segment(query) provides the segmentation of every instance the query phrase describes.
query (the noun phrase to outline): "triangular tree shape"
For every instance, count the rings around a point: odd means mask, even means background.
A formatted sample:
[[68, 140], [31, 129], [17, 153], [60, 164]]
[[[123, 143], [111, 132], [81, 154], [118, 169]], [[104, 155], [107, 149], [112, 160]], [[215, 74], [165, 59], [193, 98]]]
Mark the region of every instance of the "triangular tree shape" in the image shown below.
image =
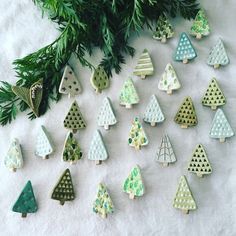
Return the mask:
[[229, 64], [229, 59], [227, 54], [222, 40], [220, 39], [218, 39], [217, 43], [214, 45], [209, 54], [207, 62], [208, 65], [214, 66], [215, 70], [216, 69], [220, 67], [220, 65], [226, 66], [225, 65]]
[[194, 107], [191, 97], [186, 97], [180, 107], [174, 119], [177, 124], [181, 125], [181, 128], [187, 128], [190, 126], [194, 126], [198, 124], [197, 118]]
[[48, 159], [50, 154], [54, 152], [54, 146], [52, 142], [51, 138], [48, 132], [44, 126], [41, 126], [38, 134], [36, 140], [35, 151], [35, 155], [44, 159]]
[[163, 122], [165, 118], [163, 113], [161, 109], [157, 99], [155, 95], [152, 95], [149, 102], [144, 114], [144, 121], [151, 124], [151, 126], [155, 126], [158, 122], [159, 123]]
[[184, 213], [188, 214], [189, 212], [189, 210], [196, 210], [197, 208], [195, 201], [193, 197], [186, 178], [184, 175], [180, 177], [180, 179], [177, 190], [176, 195], [174, 199], [173, 206], [174, 208], [181, 209]]
[[129, 79], [125, 81], [120, 94], [119, 99], [120, 101], [120, 105], [124, 105], [127, 108], [132, 108], [132, 105], [140, 103], [139, 102], [139, 97], [134, 86], [133, 80], [130, 77]]
[[175, 71], [173, 67], [170, 63], [168, 63], [165, 68], [165, 70], [159, 82], [158, 87], [160, 90], [168, 92], [166, 93], [171, 95], [173, 90], [178, 90], [181, 86]]
[[63, 155], [62, 153], [63, 159], [63, 161], [68, 162], [72, 163], [70, 164], [75, 164], [76, 162], [82, 158], [82, 152], [80, 146], [78, 142], [74, 136], [72, 132], [69, 132], [66, 138], [63, 150]]
[[198, 56], [197, 55], [195, 50], [191, 42], [186, 33], [182, 33], [179, 40], [177, 48], [174, 55], [174, 60], [177, 61], [181, 61], [185, 64], [189, 62], [188, 61], [193, 59]]
[[81, 112], [80, 111], [79, 107], [76, 101], [74, 101], [71, 106], [69, 111], [64, 120], [64, 127], [71, 130], [75, 133], [78, 131], [76, 130], [84, 129], [86, 126], [86, 124], [83, 117]]
[[95, 90], [97, 93], [101, 93], [102, 91], [103, 90], [109, 87], [110, 83], [108, 76], [105, 71], [103, 67], [102, 66], [98, 66], [95, 70], [94, 68], [90, 81], [92, 86]]
[[103, 140], [102, 136], [99, 130], [96, 130], [93, 136], [90, 146], [88, 154], [88, 159], [94, 161], [98, 165], [102, 163], [102, 161], [104, 161], [108, 158], [108, 154], [104, 143]]
[[34, 194], [32, 186], [31, 181], [28, 181], [20, 195], [17, 200], [12, 209], [13, 212], [17, 212], [22, 214], [22, 217], [26, 217], [28, 213], [33, 213], [37, 212], [38, 208], [36, 200]]
[[69, 169], [66, 169], [60, 178], [58, 182], [54, 188], [51, 197], [52, 199], [60, 201], [60, 205], [64, 205], [65, 201], [71, 201], [75, 199], [75, 195], [73, 186], [71, 174]]
[[68, 96], [69, 98], [79, 94], [80, 92], [81, 94], [82, 89], [78, 79], [72, 69], [69, 65], [66, 65], [59, 88], [59, 92], [63, 94], [68, 94]]
[[154, 69], [152, 61], [150, 56], [147, 50], [148, 49], [144, 49], [144, 50], [139, 59], [137, 65], [134, 70], [134, 75], [139, 76], [140, 76], [141, 79], [145, 79], [147, 77], [145, 76], [153, 75], [154, 71]]
[[216, 108], [225, 104], [226, 104], [226, 99], [217, 82], [215, 78], [213, 78], [210, 83], [206, 91], [202, 100], [202, 104], [205, 106], [209, 106], [210, 107], [214, 110], [218, 109]]
[[174, 32], [173, 28], [168, 19], [164, 14], [163, 14], [159, 16], [157, 23], [156, 30], [153, 34], [153, 38], [157, 40], [159, 40], [163, 43], [166, 43], [167, 39], [172, 38], [174, 34]]
[[201, 36], [206, 36], [210, 34], [210, 29], [207, 17], [206, 16], [205, 11], [202, 9], [200, 9], [197, 14], [193, 23], [190, 34], [194, 36], [198, 39], [200, 39], [203, 37]]
[[21, 149], [21, 147], [19, 143], [19, 140], [15, 138], [16, 139], [13, 139], [11, 143], [8, 151], [5, 157], [4, 162], [5, 166], [11, 170], [15, 172], [18, 168], [19, 169], [23, 167], [23, 159]]
[[98, 126], [103, 126], [106, 130], [110, 128], [108, 127], [117, 123], [116, 117], [115, 117], [111, 103], [109, 98], [107, 96], [103, 101], [102, 106], [100, 107], [97, 119]]
[[97, 214], [99, 214], [102, 218], [106, 218], [107, 216], [107, 214], [113, 213], [114, 209], [113, 203], [105, 185], [101, 183], [100, 183], [98, 187], [97, 195], [95, 200], [93, 204], [93, 211]]
[[225, 139], [233, 136], [234, 134], [234, 132], [231, 127], [223, 111], [219, 108], [216, 112], [213, 120], [211, 129], [210, 133], [210, 137], [212, 138], [219, 139], [221, 143], [222, 142], [225, 142]]
[[176, 158], [171, 144], [169, 139], [168, 135], [164, 135], [162, 138], [161, 143], [156, 155], [156, 161], [160, 163], [164, 166], [168, 166], [169, 163], [173, 163], [176, 162]]
[[144, 195], [145, 190], [141, 175], [141, 173], [140, 169], [138, 165], [136, 165], [131, 171], [129, 175], [125, 181], [123, 185], [123, 191], [129, 194], [129, 198], [132, 199], [133, 199], [136, 197], [140, 197]]
[[133, 120], [131, 129], [129, 134], [128, 143], [130, 146], [135, 147], [136, 150], [140, 150], [141, 148], [141, 146], [146, 146], [148, 144], [148, 140], [143, 128], [137, 116], [134, 120]]
[[201, 144], [198, 144], [195, 149], [192, 155], [192, 157], [189, 164], [188, 165], [188, 171], [197, 174], [198, 177], [203, 177], [203, 175], [207, 175], [212, 173], [212, 169], [209, 161], [207, 157], [207, 155], [204, 148]]

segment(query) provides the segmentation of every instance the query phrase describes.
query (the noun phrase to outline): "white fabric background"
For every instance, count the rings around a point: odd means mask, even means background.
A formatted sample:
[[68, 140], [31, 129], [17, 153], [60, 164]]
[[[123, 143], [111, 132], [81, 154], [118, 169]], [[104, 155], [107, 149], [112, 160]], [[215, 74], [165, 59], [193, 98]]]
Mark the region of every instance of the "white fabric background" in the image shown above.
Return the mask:
[[[121, 73], [111, 80], [111, 87], [100, 95], [96, 95], [90, 85], [89, 80], [91, 72], [88, 68], [82, 68], [75, 59], [71, 63], [83, 86], [83, 93], [76, 98], [87, 123], [87, 128], [77, 135], [84, 152], [84, 158], [76, 165], [71, 166], [61, 161], [61, 155], [63, 144], [67, 131], [63, 127], [63, 120], [72, 101], [65, 96], [57, 105], [52, 104], [52, 108], [45, 116], [30, 122], [23, 113], [10, 125], [0, 128], [0, 235], [136, 235], [158, 235], [169, 236], [176, 235], [227, 236], [236, 235], [236, 177], [235, 173], [236, 163], [235, 155], [236, 147], [235, 136], [222, 145], [216, 140], [210, 139], [208, 135], [214, 112], [201, 105], [201, 98], [211, 78], [216, 77], [227, 99], [227, 103], [223, 108], [232, 126], [236, 132], [235, 59], [236, 48], [235, 41], [236, 4], [234, 0], [201, 1], [207, 11], [212, 31], [211, 35], [201, 41], [192, 40], [199, 56], [191, 63], [186, 65], [172, 61], [172, 57], [180, 32], [189, 30], [192, 23], [181, 19], [173, 22], [176, 29], [176, 37], [164, 45], [152, 39], [150, 32], [145, 33], [139, 38], [135, 38], [129, 43], [138, 50], [134, 59], [128, 57]], [[15, 82], [16, 78], [11, 64], [14, 59], [22, 57], [38, 49], [54, 40], [58, 34], [55, 25], [45, 18], [41, 20], [41, 13], [30, 0], [0, 0], [0, 70], [1, 80]], [[110, 157], [103, 165], [97, 166], [86, 157], [92, 135], [96, 127], [96, 114], [104, 96], [109, 96], [112, 100], [119, 123], [108, 131], [101, 129]], [[150, 96], [156, 93], [167, 120], [156, 128], [143, 124], [150, 141], [149, 145], [138, 152], [127, 145], [127, 138], [132, 119], [137, 115], [142, 116]], [[119, 106], [118, 95], [125, 79], [131, 75], [139, 55], [145, 47], [150, 51], [155, 67], [155, 74], [144, 81], [133, 77], [141, 100], [131, 111]], [[171, 206], [179, 178], [182, 174], [186, 174], [198, 207], [197, 211], [185, 215]], [[195, 175], [187, 173], [186, 167], [194, 147], [201, 142], [206, 148], [214, 172], [210, 176], [200, 179]], [[61, 174], [68, 166], [71, 171], [76, 193], [75, 201], [66, 203], [62, 208], [57, 201], [49, 199], [52, 189]], [[37, 214], [30, 214], [23, 220], [20, 215], [11, 211], [12, 206], [28, 179], [32, 181], [39, 208]], [[128, 195], [122, 192], [122, 183], [135, 163], [140, 165], [146, 188], [145, 196], [133, 201], [128, 199]], [[198, 117], [199, 123], [196, 127], [184, 130], [172, 121], [183, 98], [188, 95], [192, 96]], [[92, 203], [95, 197], [97, 184], [102, 181], [108, 188], [116, 209], [105, 221], [92, 212]], [[34, 155], [34, 140], [40, 125], [45, 125], [52, 135], [56, 148], [55, 154], [48, 160], [37, 159]], [[25, 163], [24, 168], [13, 174], [5, 168], [3, 161], [11, 139], [18, 137], [22, 145]], [[173, 63], [183, 87], [171, 97], [157, 89], [157, 84], [167, 62]], [[216, 70], [206, 65], [206, 60], [210, 47], [214, 45], [219, 36], [224, 40], [231, 62], [229, 66]], [[178, 161], [166, 169], [154, 162], [154, 157], [162, 136], [165, 132], [169, 133]], [[100, 60], [101, 55], [97, 53], [91, 60], [95, 64]]]

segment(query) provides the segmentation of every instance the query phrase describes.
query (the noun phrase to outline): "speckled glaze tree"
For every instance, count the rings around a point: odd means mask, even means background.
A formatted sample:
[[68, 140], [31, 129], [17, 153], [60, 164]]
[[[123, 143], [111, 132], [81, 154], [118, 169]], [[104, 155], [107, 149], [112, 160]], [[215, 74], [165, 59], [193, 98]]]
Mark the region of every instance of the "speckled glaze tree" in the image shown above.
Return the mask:
[[140, 197], [144, 195], [145, 190], [141, 175], [141, 172], [139, 166], [135, 166], [131, 171], [128, 177], [125, 181], [123, 185], [123, 191], [127, 193], [128, 194], [130, 199], [134, 199], [136, 197]]
[[190, 210], [196, 210], [197, 208], [197, 206], [193, 197], [186, 178], [184, 175], [180, 177], [180, 179], [177, 190], [175, 198], [174, 197], [173, 207], [181, 210], [186, 214], [188, 214]]
[[97, 195], [95, 200], [93, 204], [93, 211], [97, 214], [103, 218], [106, 218], [108, 214], [112, 213], [114, 212], [114, 208], [113, 203], [105, 185], [101, 183], [100, 183], [98, 187]]
[[226, 104], [226, 99], [216, 80], [217, 79], [213, 78], [210, 83], [206, 91], [202, 100], [202, 105], [211, 107], [211, 109], [216, 110], [217, 108], [218, 107], [223, 105]]
[[12, 209], [13, 212], [21, 213], [22, 215], [22, 217], [27, 217], [28, 212], [29, 213], [33, 213], [37, 212], [38, 208], [36, 200], [34, 194], [32, 186], [31, 181], [28, 181], [20, 195], [17, 200]]
[[105, 71], [103, 67], [102, 66], [98, 66], [95, 70], [94, 68], [90, 81], [92, 86], [95, 90], [97, 93], [101, 93], [102, 91], [103, 90], [108, 88], [110, 84], [110, 82], [108, 76]]

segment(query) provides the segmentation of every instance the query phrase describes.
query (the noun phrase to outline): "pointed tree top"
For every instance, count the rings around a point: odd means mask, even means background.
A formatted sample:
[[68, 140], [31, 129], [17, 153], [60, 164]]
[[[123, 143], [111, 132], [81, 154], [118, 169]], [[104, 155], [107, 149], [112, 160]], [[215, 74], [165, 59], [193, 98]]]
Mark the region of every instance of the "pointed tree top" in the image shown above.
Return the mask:
[[109, 87], [110, 83], [109, 79], [107, 74], [102, 66], [98, 66], [95, 70], [94, 68], [90, 81], [92, 86], [95, 90], [96, 92], [101, 93], [102, 91], [103, 90]]

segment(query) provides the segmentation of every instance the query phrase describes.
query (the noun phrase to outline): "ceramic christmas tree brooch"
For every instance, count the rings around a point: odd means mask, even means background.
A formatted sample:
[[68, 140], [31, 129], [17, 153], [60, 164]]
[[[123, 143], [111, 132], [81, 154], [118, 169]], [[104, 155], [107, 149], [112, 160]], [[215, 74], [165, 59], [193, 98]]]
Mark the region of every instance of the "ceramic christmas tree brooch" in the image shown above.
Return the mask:
[[145, 79], [147, 77], [145, 76], [153, 75], [154, 71], [154, 70], [151, 58], [146, 48], [141, 55], [138, 61], [137, 65], [134, 70], [133, 74], [140, 77], [141, 79]]
[[131, 171], [128, 177], [125, 181], [123, 185], [123, 191], [127, 193], [128, 194], [130, 199], [134, 199], [136, 197], [140, 197], [144, 195], [144, 190], [145, 192], [144, 186], [141, 175], [141, 172], [139, 166], [135, 166]]
[[114, 209], [114, 207], [110, 196], [104, 184], [100, 183], [98, 187], [97, 195], [95, 200], [93, 204], [93, 211], [97, 214], [101, 216], [102, 218], [106, 218], [108, 214], [113, 213]]
[[20, 195], [17, 200], [12, 209], [13, 212], [21, 213], [22, 215], [22, 217], [27, 217], [28, 212], [29, 213], [33, 213], [37, 212], [38, 208], [36, 200], [34, 194], [31, 182], [29, 181], [28, 181]]
[[169, 62], [166, 66], [164, 73], [163, 73], [158, 85], [158, 88], [163, 91], [166, 91], [168, 95], [172, 94], [173, 89], [174, 90], [178, 90], [181, 86], [180, 82], [179, 81], [175, 71], [173, 67]]
[[213, 120], [212, 125], [210, 132], [210, 137], [212, 138], [219, 139], [221, 143], [222, 142], [225, 142], [225, 139], [230, 137], [234, 136], [234, 132], [231, 127], [223, 111], [219, 108], [216, 112]]
[[105, 71], [103, 67], [101, 66], [99, 66], [95, 69], [94, 69], [90, 80], [92, 87], [95, 89], [96, 93], [101, 93], [102, 91], [103, 90], [109, 87], [110, 83], [108, 76]]
[[68, 94], [68, 98], [73, 97], [81, 93], [82, 89], [80, 84], [75, 74], [72, 69], [69, 65], [66, 65], [65, 69], [64, 70], [63, 76], [59, 87], [59, 92], [63, 94]]
[[22, 168], [23, 166], [23, 159], [21, 149], [21, 147], [19, 143], [18, 139], [15, 138], [11, 143], [11, 144], [7, 153], [4, 160], [4, 163], [7, 168], [14, 172], [18, 169]]
[[176, 123], [180, 125], [182, 129], [183, 128], [188, 128], [188, 127], [197, 125], [198, 121], [197, 122], [197, 118], [194, 107], [191, 97], [186, 97], [183, 102], [178, 111], [174, 119]]
[[181, 61], [185, 64], [187, 64], [189, 60], [191, 60], [198, 56], [197, 55], [195, 50], [191, 42], [186, 33], [182, 33], [180, 37], [178, 45], [174, 55], [174, 60], [177, 61]]
[[181, 210], [185, 213], [188, 214], [189, 212], [189, 210], [196, 210], [197, 208], [196, 204], [191, 192], [190, 188], [189, 188], [187, 180], [185, 176], [181, 176], [180, 179], [177, 190], [175, 198], [174, 197], [173, 207]]

